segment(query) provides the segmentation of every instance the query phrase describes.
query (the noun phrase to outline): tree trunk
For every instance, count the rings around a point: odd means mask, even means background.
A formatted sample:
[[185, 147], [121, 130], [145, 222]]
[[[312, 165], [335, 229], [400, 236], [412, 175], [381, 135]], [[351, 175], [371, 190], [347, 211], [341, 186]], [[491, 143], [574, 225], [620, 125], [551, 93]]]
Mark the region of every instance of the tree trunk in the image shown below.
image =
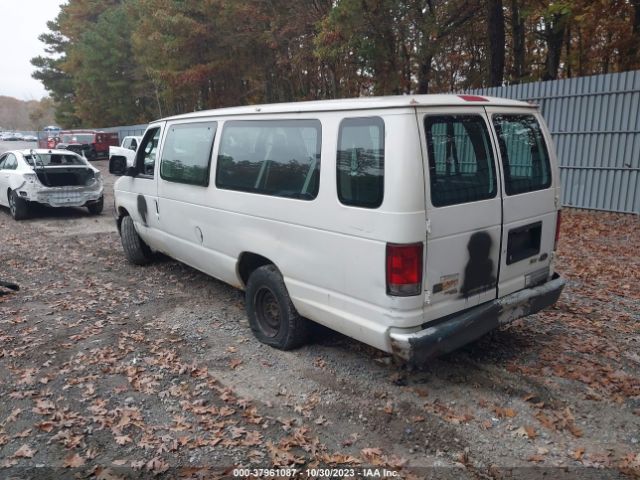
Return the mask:
[[420, 63], [419, 67], [418, 78], [418, 83], [417, 94], [429, 94], [429, 86], [431, 78], [432, 66], [433, 55], [431, 54], [424, 57]]
[[628, 46], [625, 50], [622, 60], [622, 70], [631, 70], [640, 67], [640, 0], [631, 0], [631, 4], [633, 8], [633, 12], [631, 16], [632, 26], [632, 35]]
[[487, 33], [489, 57], [489, 82], [490, 86], [502, 86], [504, 75], [505, 53], [505, 26], [502, 0], [487, 0], [488, 15], [487, 18]]
[[565, 40], [566, 54], [566, 78], [572, 78], [572, 70], [571, 47], [571, 30], [570, 26], [567, 28]]
[[525, 47], [525, 24], [520, 12], [519, 0], [511, 0], [511, 26], [512, 36], [513, 72], [513, 83], [520, 83], [525, 76], [525, 56], [526, 52]]
[[543, 76], [543, 80], [553, 80], [558, 78], [563, 42], [567, 25], [568, 15], [564, 14], [553, 14], [550, 19], [545, 19], [545, 36], [547, 47], [546, 68]]

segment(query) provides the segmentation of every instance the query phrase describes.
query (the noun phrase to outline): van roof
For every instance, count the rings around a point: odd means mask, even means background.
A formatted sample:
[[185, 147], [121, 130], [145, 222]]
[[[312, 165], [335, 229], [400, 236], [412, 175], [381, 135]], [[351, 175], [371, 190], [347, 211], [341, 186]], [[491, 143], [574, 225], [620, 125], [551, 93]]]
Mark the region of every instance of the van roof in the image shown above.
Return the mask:
[[167, 117], [161, 120], [172, 120], [212, 116], [243, 115], [259, 113], [267, 114], [272, 113], [291, 113], [333, 111], [377, 109], [413, 107], [446, 106], [495, 106], [536, 108], [535, 105], [525, 102], [502, 98], [476, 95], [433, 94], [431, 95], [411, 95], [355, 98], [268, 104], [235, 107], [201, 111]]

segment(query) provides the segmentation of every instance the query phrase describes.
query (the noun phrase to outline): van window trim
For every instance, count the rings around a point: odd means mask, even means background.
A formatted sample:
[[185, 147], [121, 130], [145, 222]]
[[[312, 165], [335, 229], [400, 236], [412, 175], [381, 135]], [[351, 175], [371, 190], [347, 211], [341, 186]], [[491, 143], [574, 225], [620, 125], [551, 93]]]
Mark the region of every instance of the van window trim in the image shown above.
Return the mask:
[[[553, 187], [554, 183], [554, 178], [552, 164], [548, 146], [548, 140], [543, 129], [543, 125], [535, 112], [501, 112], [491, 112], [491, 126], [495, 132], [498, 153], [500, 156], [500, 160], [504, 185], [504, 195], [509, 197], [547, 190]], [[548, 172], [548, 179], [546, 185], [533, 189], [521, 192], [511, 193], [509, 191], [511, 187], [509, 180], [511, 179], [510, 174], [508, 179], [505, 166], [505, 161], [508, 162], [508, 155], [505, 155], [505, 150], [503, 150], [503, 145], [506, 149], [499, 130], [493, 119], [497, 116], [522, 117], [532, 117], [538, 126], [542, 145], [545, 155]]]
[[[215, 188], [219, 190], [235, 192], [252, 195], [258, 195], [271, 198], [308, 202], [315, 202], [320, 194], [321, 182], [322, 157], [323, 145], [323, 134], [324, 126], [321, 119], [317, 117], [311, 118], [307, 117], [301, 118], [282, 117], [272, 118], [227, 118], [221, 117], [220, 133], [214, 141], [217, 146], [215, 150], [215, 156], [216, 166], [214, 172], [215, 179], [214, 182]], [[219, 162], [221, 143], [226, 129], [229, 124], [261, 122], [290, 122], [294, 124], [301, 121], [316, 122], [318, 135], [317, 142], [319, 149], [314, 160], [314, 169], [318, 168], [318, 186], [317, 191], [312, 198], [299, 198], [287, 196], [277, 195], [259, 191], [237, 188], [233, 188], [219, 184], [219, 174], [220, 162]], [[189, 120], [194, 120], [194, 118], [189, 118]]]
[[[457, 110], [452, 112], [447, 111], [428, 113], [424, 113], [422, 120], [422, 127], [424, 131], [424, 146], [426, 151], [427, 157], [426, 171], [428, 175], [429, 201], [432, 208], [443, 208], [461, 206], [483, 201], [493, 200], [499, 196], [501, 191], [502, 166], [498, 158], [499, 150], [499, 146], [494, 143], [492, 132], [493, 130], [493, 125], [487, 117], [486, 112], [470, 111], [466, 112]], [[444, 205], [435, 205], [433, 201], [433, 190], [431, 187], [431, 181], [430, 160], [432, 157], [429, 146], [427, 125], [426, 121], [428, 117], [444, 117], [447, 116], [453, 117], [458, 116], [469, 116], [478, 117], [484, 123], [489, 152], [493, 174], [493, 194], [487, 197], [470, 201], [460, 202]]]
[[140, 172], [139, 167], [144, 164], [144, 149], [136, 149], [135, 167], [138, 172], [135, 178], [139, 178], [143, 179], [152, 180], [156, 179], [155, 172], [156, 168], [159, 168], [158, 155], [161, 155], [164, 141], [164, 124], [156, 124], [150, 125], [145, 132], [141, 140], [141, 145], [144, 141], [147, 133], [152, 130], [158, 129], [160, 134], [159, 136], [156, 154], [156, 160], [154, 163], [154, 174], [150, 175]]
[[[197, 186], [207, 188], [211, 185], [211, 168], [213, 160], [214, 147], [216, 143], [216, 138], [218, 135], [219, 121], [215, 120], [203, 120], [199, 121], [183, 121], [166, 124], [162, 136], [161, 140], [162, 149], [158, 148], [158, 152], [160, 155], [160, 161], [158, 167], [158, 171], [161, 179], [167, 182], [186, 185]], [[212, 140], [209, 152], [207, 168], [207, 172], [205, 178], [205, 183], [181, 181], [167, 178], [162, 174], [162, 164], [164, 161], [164, 148], [171, 128], [176, 126], [191, 125], [199, 125], [202, 124], [213, 124], [215, 129]]]
[[[375, 210], [380, 208], [384, 202], [386, 191], [386, 166], [387, 162], [386, 155], [386, 124], [383, 117], [379, 115], [369, 115], [365, 116], [343, 117], [339, 122], [336, 149], [336, 166], [335, 170], [336, 178], [336, 193], [340, 204], [350, 208], [359, 208], [369, 210]], [[377, 204], [365, 205], [345, 202], [341, 195], [339, 183], [340, 179], [338, 167], [339, 154], [343, 131], [344, 122], [349, 121], [363, 121], [364, 124], [366, 120], [379, 120], [380, 126], [373, 123], [368, 124], [381, 127], [381, 134], [383, 157], [382, 194]]]

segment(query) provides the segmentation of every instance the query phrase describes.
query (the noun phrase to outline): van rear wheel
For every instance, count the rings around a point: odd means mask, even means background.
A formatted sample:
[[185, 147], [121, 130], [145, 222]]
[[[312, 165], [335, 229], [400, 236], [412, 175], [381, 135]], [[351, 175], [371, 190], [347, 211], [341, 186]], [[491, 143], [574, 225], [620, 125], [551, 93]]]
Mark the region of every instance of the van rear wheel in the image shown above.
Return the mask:
[[130, 216], [126, 216], [122, 219], [120, 231], [121, 240], [125, 254], [129, 262], [136, 265], [145, 265], [151, 262], [153, 258], [151, 250], [140, 237], [137, 232], [133, 221]]
[[288, 350], [296, 348], [307, 342], [309, 329], [309, 321], [299, 315], [292, 303], [281, 275], [274, 265], [266, 265], [255, 270], [251, 275], [248, 281], [246, 290], [245, 303], [251, 329], [258, 340], [273, 347], [283, 350]]

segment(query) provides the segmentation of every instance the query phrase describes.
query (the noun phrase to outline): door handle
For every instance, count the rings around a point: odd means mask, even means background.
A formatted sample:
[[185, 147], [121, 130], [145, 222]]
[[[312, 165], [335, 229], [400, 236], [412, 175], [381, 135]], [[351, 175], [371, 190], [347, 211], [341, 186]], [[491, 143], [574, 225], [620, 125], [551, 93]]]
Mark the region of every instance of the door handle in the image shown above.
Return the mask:
[[157, 198], [155, 201], [156, 212], [159, 216], [159, 204]]

